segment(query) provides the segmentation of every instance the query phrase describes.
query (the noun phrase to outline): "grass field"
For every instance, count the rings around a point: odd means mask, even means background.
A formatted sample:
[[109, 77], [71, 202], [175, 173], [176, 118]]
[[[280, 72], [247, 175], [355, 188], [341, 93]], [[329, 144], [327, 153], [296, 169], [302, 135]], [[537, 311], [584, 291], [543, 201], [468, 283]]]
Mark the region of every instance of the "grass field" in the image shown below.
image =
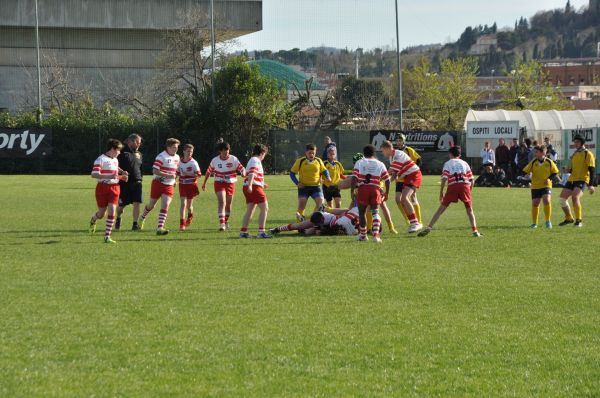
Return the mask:
[[[262, 397], [349, 396], [565, 396], [600, 397], [600, 197], [584, 197], [584, 228], [530, 229], [529, 191], [525, 189], [475, 189], [474, 206], [483, 238], [472, 239], [463, 206], [451, 207], [429, 238], [385, 234], [382, 246], [342, 236], [305, 238], [291, 234], [268, 240], [241, 240], [236, 237], [243, 210], [241, 194], [237, 198], [231, 232], [217, 233], [214, 193], [202, 193], [196, 204], [196, 220], [189, 231], [160, 238], [153, 234], [157, 213], [155, 209], [142, 233], [126, 231], [113, 234], [118, 245], [103, 245], [101, 232], [91, 238], [85, 231], [95, 205], [91, 177], [0, 176], [0, 303], [0, 397], [164, 396]], [[295, 210], [295, 192], [286, 176], [269, 177], [270, 227], [290, 222]], [[437, 207], [437, 178], [427, 177], [420, 195], [426, 221]], [[167, 223], [172, 232], [178, 228], [178, 196]], [[554, 224], [562, 220], [555, 192]], [[125, 214], [124, 227], [130, 227], [130, 214]], [[400, 224], [399, 211], [393, 208], [394, 219]]]

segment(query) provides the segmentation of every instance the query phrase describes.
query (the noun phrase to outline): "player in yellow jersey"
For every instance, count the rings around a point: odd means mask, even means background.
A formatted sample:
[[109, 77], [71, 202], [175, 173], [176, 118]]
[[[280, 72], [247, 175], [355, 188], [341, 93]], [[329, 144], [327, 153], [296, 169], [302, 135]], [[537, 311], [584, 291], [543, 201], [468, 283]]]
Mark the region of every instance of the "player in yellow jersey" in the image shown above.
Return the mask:
[[344, 167], [337, 159], [337, 150], [335, 146], [330, 146], [327, 152], [327, 159], [323, 162], [330, 176], [331, 181], [323, 181], [323, 189], [324, 197], [328, 207], [341, 208], [341, 203], [342, 203], [340, 190], [338, 186], [340, 181], [346, 178], [344, 174]]
[[304, 221], [304, 211], [309, 197], [313, 198], [315, 202], [315, 209], [321, 208], [324, 198], [321, 186], [321, 176], [324, 176], [327, 181], [331, 181], [329, 173], [322, 160], [316, 156], [316, 145], [312, 144], [307, 144], [306, 149], [305, 156], [296, 160], [290, 171], [290, 178], [298, 186], [298, 210], [295, 216], [299, 222]]
[[[397, 149], [401, 150], [408, 154], [412, 161], [416, 163], [421, 168], [421, 156], [413, 148], [406, 145], [406, 138], [404, 134], [400, 133], [396, 139], [396, 145]], [[415, 190], [410, 198], [412, 204], [419, 223], [421, 223], [422, 218], [420, 205], [417, 198], [417, 194]], [[396, 192], [402, 192], [404, 185], [404, 179], [398, 176], [396, 184]], [[406, 214], [404, 207], [401, 202], [397, 201], [397, 205], [401, 213], [405, 219], [407, 224], [411, 224]]]
[[534, 148], [535, 154], [535, 158], [531, 161], [523, 168], [523, 172], [531, 175], [532, 218], [531, 228], [537, 228], [540, 209], [539, 210], [540, 202], [543, 202], [544, 207], [545, 225], [548, 228], [552, 228], [551, 217], [552, 208], [551, 207], [551, 194], [552, 182], [556, 180], [559, 171], [554, 161], [545, 156], [547, 150], [545, 145], [541, 145]]
[[[574, 223], [575, 227], [582, 227], [582, 211], [581, 198], [587, 184], [590, 194], [594, 193], [596, 184], [595, 177], [595, 159], [593, 154], [585, 146], [585, 139], [578, 135], [573, 138], [573, 142], [576, 150], [571, 157], [570, 162], [570, 170], [571, 174], [566, 185], [563, 189], [560, 196], [560, 203], [565, 215], [565, 220], [558, 225], [562, 226]], [[571, 198], [575, 215], [575, 220], [573, 217], [568, 202], [569, 197]]]

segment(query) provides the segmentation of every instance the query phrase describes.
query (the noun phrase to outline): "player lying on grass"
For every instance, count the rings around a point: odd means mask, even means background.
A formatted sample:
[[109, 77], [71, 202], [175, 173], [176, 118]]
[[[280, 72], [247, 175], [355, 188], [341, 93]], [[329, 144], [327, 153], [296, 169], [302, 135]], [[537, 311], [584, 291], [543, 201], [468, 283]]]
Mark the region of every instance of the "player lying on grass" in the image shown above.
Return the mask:
[[214, 176], [214, 189], [218, 204], [219, 231], [224, 231], [229, 229], [229, 219], [236, 186], [238, 172], [244, 177], [246, 176], [246, 170], [236, 156], [230, 154], [230, 144], [223, 142], [218, 144], [217, 149], [219, 155], [212, 159], [206, 173], [204, 181], [202, 185], [202, 190], [205, 191], [208, 178], [212, 175]]
[[[594, 194], [596, 185], [595, 176], [595, 159], [593, 153], [585, 147], [585, 139], [578, 135], [573, 138], [573, 142], [576, 149], [570, 159], [570, 176], [565, 186], [561, 192], [559, 200], [565, 216], [565, 220], [558, 225], [563, 226], [574, 223], [575, 227], [583, 227], [582, 220], [583, 213], [581, 199], [587, 184], [590, 194]], [[568, 201], [571, 197], [575, 217], [574, 221]]]
[[194, 146], [191, 144], [185, 144], [183, 147], [183, 157], [180, 162], [177, 170], [177, 174], [179, 177], [179, 190], [181, 203], [180, 210], [180, 231], [185, 231], [187, 227], [192, 223], [193, 217], [193, 202], [195, 197], [199, 195], [199, 191], [197, 183], [197, 179], [202, 175], [200, 167], [196, 160], [193, 158]]
[[341, 231], [347, 235], [356, 235], [357, 231], [356, 227], [359, 214], [357, 206], [350, 209], [331, 209], [326, 212], [319, 211], [313, 213], [309, 219], [302, 222], [284, 225], [270, 230], [271, 234], [277, 234], [281, 232], [292, 231], [298, 231], [302, 232], [306, 235], [321, 235], [336, 234]]
[[[432, 218], [428, 226], [417, 235], [423, 237], [429, 234], [437, 221], [451, 203], [455, 203], [459, 200], [463, 202], [471, 225], [473, 237], [479, 237], [481, 236], [477, 229], [475, 216], [472, 207], [472, 203], [471, 194], [473, 186], [473, 175], [470, 166], [464, 161], [460, 159], [461, 149], [458, 145], [449, 149], [450, 160], [445, 163], [443, 167], [443, 172], [441, 177], [440, 198], [441, 205]], [[444, 189], [447, 183], [449, 187], [444, 195]]]
[[300, 221], [304, 220], [304, 211], [310, 196], [315, 202], [315, 209], [317, 209], [322, 205], [324, 198], [321, 186], [321, 175], [329, 182], [331, 179], [329, 173], [322, 160], [316, 156], [316, 146], [313, 144], [306, 144], [305, 156], [296, 160], [290, 171], [290, 178], [298, 188], [298, 207], [296, 215], [296, 219]]
[[546, 228], [552, 228], [551, 217], [551, 194], [552, 182], [558, 179], [557, 175], [559, 171], [554, 161], [546, 157], [546, 147], [543, 145], [534, 147], [535, 153], [535, 158], [524, 167], [522, 171], [528, 174], [531, 173], [532, 220], [531, 228], [537, 228], [540, 209], [540, 202], [543, 201], [544, 207], [545, 224]]
[[91, 176], [97, 180], [95, 195], [98, 210], [91, 218], [89, 228], [89, 232], [93, 234], [96, 230], [96, 221], [103, 218], [108, 211], [105, 229], [104, 243], [116, 243], [111, 238], [114, 223], [119, 199], [120, 191], [119, 181], [128, 181], [128, 173], [119, 168], [117, 158], [123, 146], [121, 142], [115, 139], [109, 139], [107, 145], [106, 152], [98, 157], [94, 163]]
[[181, 159], [177, 153], [180, 141], [174, 138], [170, 138], [166, 140], [165, 150], [157, 155], [153, 165], [153, 178], [151, 187], [150, 200], [145, 207], [141, 217], [140, 228], [143, 229], [145, 220], [150, 212], [154, 209], [156, 204], [160, 199], [160, 210], [156, 232], [157, 235], [165, 235], [169, 233], [165, 226], [169, 207], [172, 200], [174, 188], [176, 181], [176, 173]]

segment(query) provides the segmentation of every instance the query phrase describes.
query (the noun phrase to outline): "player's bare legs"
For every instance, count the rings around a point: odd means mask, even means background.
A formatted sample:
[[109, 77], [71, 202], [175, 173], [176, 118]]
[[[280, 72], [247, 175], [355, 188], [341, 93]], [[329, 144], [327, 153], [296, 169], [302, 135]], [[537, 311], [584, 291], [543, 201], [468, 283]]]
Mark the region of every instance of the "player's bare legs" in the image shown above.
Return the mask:
[[233, 200], [233, 195], [226, 195], [225, 200], [224, 212], [225, 216], [225, 223], [226, 229], [229, 229], [229, 223], [228, 221], [231, 213], [231, 209]]
[[573, 194], [573, 190], [568, 189], [564, 188], [561, 192], [559, 199], [560, 204], [563, 211], [565, 215], [565, 220], [558, 225], [562, 225], [561, 226], [573, 223], [574, 221], [568, 201], [568, 200]]
[[258, 232], [259, 234], [263, 233], [264, 234], [265, 233], [266, 223], [268, 212], [268, 202], [264, 202], [259, 204], [258, 205], [259, 210], [258, 225], [259, 223]]
[[385, 201], [381, 203], [381, 209], [387, 224], [390, 232], [394, 234], [398, 233], [394, 225], [389, 208], [386, 202]]
[[242, 220], [242, 225], [241, 230], [240, 237], [249, 237], [247, 232], [250, 221], [253, 216], [255, 209], [257, 205], [254, 203], [247, 203], [247, 208]]
[[[304, 211], [306, 207], [306, 205], [308, 201], [308, 197], [298, 197], [297, 220], [301, 222], [304, 217]], [[298, 217], [299, 214], [300, 217]]]
[[422, 226], [419, 222], [413, 206], [411, 201], [411, 197], [415, 191], [415, 188], [405, 185], [402, 191], [401, 202], [405, 210], [410, 223], [408, 233], [419, 231], [422, 227]]
[[402, 202], [402, 192], [396, 192], [395, 195], [395, 199], [397, 206], [400, 211], [401, 214], [405, 220], [407, 225], [410, 225], [410, 222], [406, 214], [406, 211]]
[[226, 228], [226, 192], [224, 191], [216, 191], [215, 194], [217, 198], [217, 210], [220, 227], [219, 230], [223, 232]]
[[580, 188], [576, 187], [573, 191], [571, 197], [573, 207], [575, 222], [575, 226], [581, 226], [582, 215], [583, 215], [581, 203], [581, 198], [583, 194], [583, 192]]
[[325, 200], [321, 197], [316, 197], [318, 198], [314, 198], [315, 204], [315, 209], [312, 211], [314, 212], [318, 211], [321, 207], [324, 201]]
[[552, 212], [551, 195], [544, 195], [542, 198], [545, 220], [545, 224], [547, 228], [552, 228], [552, 224], [551, 220]]
[[180, 203], [180, 230], [184, 231], [186, 228], [187, 223], [186, 222], [186, 211], [188, 210], [191, 199], [186, 198], [182, 196]]
[[466, 207], [466, 210], [468, 217], [474, 236], [479, 236], [478, 229], [477, 231], [476, 219], [472, 207]]
[[[340, 197], [335, 197], [334, 199], [333, 197], [334, 207], [337, 208], [341, 208], [342, 206], [342, 198]], [[330, 204], [329, 207], [331, 207]]]
[[531, 227], [533, 228], [537, 228], [538, 221], [539, 217], [539, 207], [541, 202], [541, 198], [535, 198], [537, 199], [532, 199], [532, 222]]
[[416, 190], [414, 190], [412, 195], [410, 199], [419, 223], [422, 223], [422, 218], [420, 204], [418, 201], [417, 194]]
[[447, 207], [448, 206], [440, 205], [436, 212], [433, 216], [427, 227], [430, 231], [437, 222], [443, 213], [446, 211]]

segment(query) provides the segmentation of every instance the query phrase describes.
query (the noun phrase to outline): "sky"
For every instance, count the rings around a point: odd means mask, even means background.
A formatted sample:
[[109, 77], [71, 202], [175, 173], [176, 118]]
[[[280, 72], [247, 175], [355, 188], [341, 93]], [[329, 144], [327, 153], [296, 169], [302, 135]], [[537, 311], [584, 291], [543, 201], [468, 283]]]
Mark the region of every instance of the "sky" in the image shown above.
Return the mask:
[[[360, 47], [366, 49], [385, 47], [395, 48], [396, 42], [394, 0], [263, 0], [263, 30], [238, 38], [238, 50], [276, 50], [297, 48], [304, 49], [323, 45], [333, 47], [354, 49]], [[522, 16], [529, 18], [539, 11], [564, 7], [567, 0], [503, 0], [499, 1], [481, 0], [398, 0], [401, 48], [421, 44], [444, 43], [457, 40], [467, 26], [471, 26], [497, 23], [499, 28], [506, 27], [513, 27], [515, 20]], [[571, 4], [577, 9], [588, 4], [590, 0], [571, 0]]]

